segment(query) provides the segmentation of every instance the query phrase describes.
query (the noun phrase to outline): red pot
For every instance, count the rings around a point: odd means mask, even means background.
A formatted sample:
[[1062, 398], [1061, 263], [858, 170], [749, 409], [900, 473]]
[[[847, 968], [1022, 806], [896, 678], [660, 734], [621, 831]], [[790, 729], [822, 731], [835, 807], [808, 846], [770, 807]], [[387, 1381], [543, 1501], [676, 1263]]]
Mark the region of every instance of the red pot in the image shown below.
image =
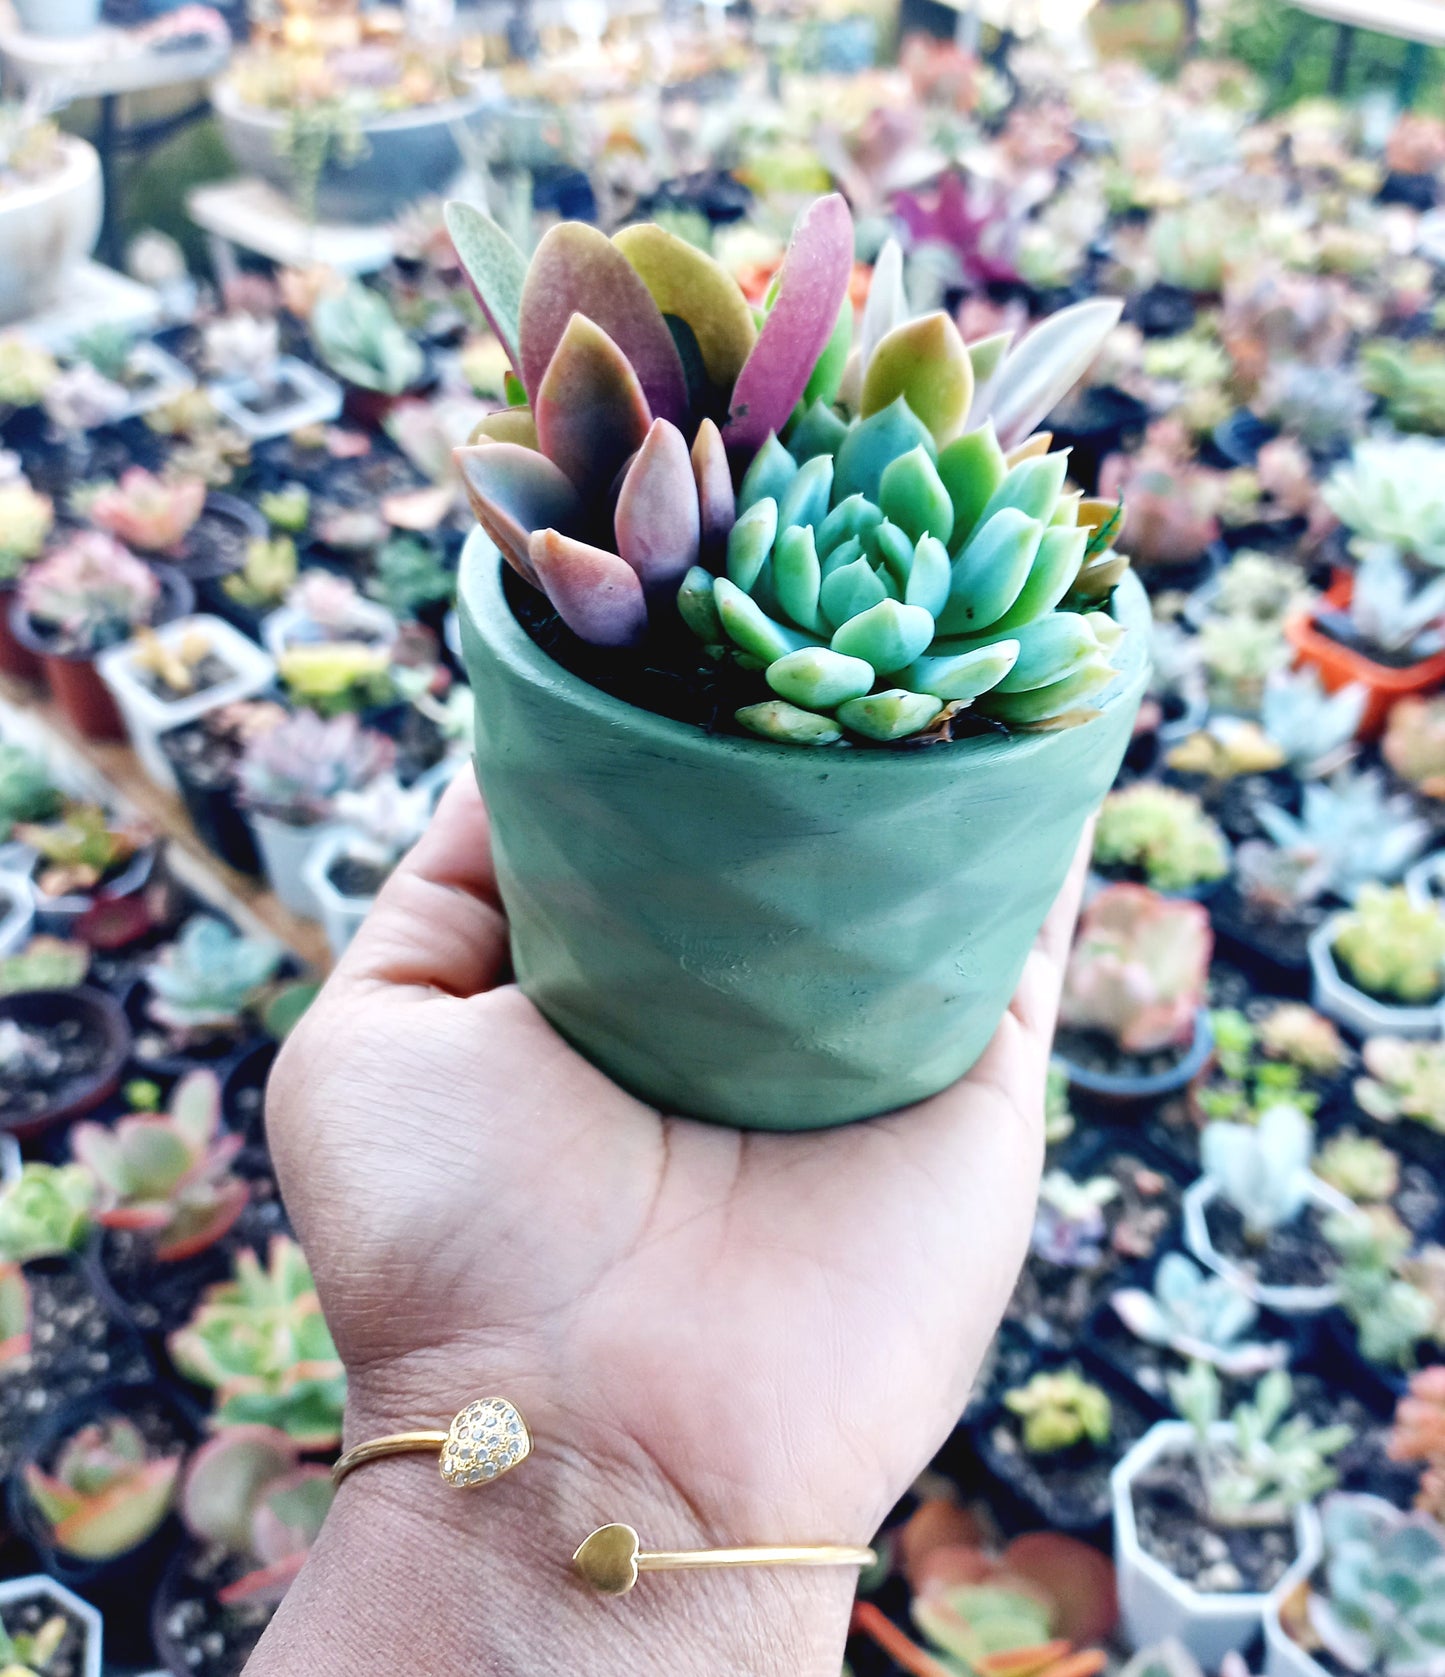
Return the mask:
[[37, 684], [43, 680], [43, 670], [39, 658], [17, 639], [11, 629], [9, 620], [12, 599], [15, 589], [13, 583], [0, 588], [0, 674]]
[[[1445, 651], [1402, 669], [1381, 665], [1315, 629], [1313, 612], [1304, 612], [1286, 622], [1285, 632], [1296, 653], [1298, 663], [1316, 667], [1327, 690], [1335, 691], [1353, 682], [1367, 688], [1368, 696], [1357, 735], [1367, 742], [1378, 738], [1384, 729], [1391, 709], [1400, 698], [1432, 692], [1445, 682]], [[1333, 609], [1347, 609], [1353, 594], [1353, 578], [1347, 573], [1339, 573], [1323, 598], [1323, 604]]]

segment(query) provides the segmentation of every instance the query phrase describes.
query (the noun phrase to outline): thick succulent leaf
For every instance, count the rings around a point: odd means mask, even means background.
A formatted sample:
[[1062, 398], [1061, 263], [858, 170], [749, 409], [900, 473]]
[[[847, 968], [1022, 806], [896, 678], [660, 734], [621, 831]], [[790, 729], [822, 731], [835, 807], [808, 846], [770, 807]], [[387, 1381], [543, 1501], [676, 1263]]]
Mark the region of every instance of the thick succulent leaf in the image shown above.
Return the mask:
[[769, 686], [781, 697], [805, 708], [816, 710], [831, 710], [841, 703], [866, 694], [874, 684], [875, 672], [867, 662], [823, 647], [810, 647], [788, 654], [767, 667], [766, 678]]
[[816, 200], [800, 216], [779, 275], [776, 300], [735, 385], [724, 439], [730, 450], [745, 454], [760, 446], [769, 432], [780, 432], [791, 416], [834, 329], [848, 288], [854, 253], [852, 220], [842, 196], [834, 194]]
[[928, 429], [901, 397], [886, 408], [853, 426], [835, 458], [835, 498], [839, 501], [857, 493], [876, 504], [879, 497], [882, 474], [891, 461], [915, 446], [922, 446], [935, 458], [937, 451]]
[[999, 683], [999, 691], [1006, 693], [1031, 691], [1061, 680], [1100, 657], [1100, 648], [1092, 627], [1084, 617], [1070, 613], [1052, 613], [1016, 631], [1017, 658], [1007, 677]]
[[794, 459], [801, 463], [818, 455], [835, 455], [849, 431], [847, 423], [832, 406], [816, 400], [788, 431], [787, 446]]
[[221, 1545], [233, 1554], [245, 1554], [250, 1547], [252, 1511], [263, 1488], [294, 1470], [300, 1457], [296, 1443], [277, 1428], [255, 1425], [229, 1429], [204, 1443], [189, 1462], [179, 1503], [182, 1520], [191, 1534], [203, 1543]]
[[833, 331], [817, 361], [804, 389], [801, 400], [805, 409], [819, 403], [830, 405], [836, 400], [843, 381], [852, 346], [854, 312], [851, 299], [845, 294]]
[[954, 521], [951, 543], [953, 550], [960, 549], [977, 527], [983, 510], [1008, 476], [1008, 467], [990, 421], [953, 441], [940, 451], [938, 458], [939, 475], [953, 505]]
[[862, 372], [866, 370], [879, 343], [894, 329], [909, 319], [911, 314], [905, 290], [903, 253], [898, 240], [890, 236], [883, 245], [875, 262], [859, 329], [859, 348]]
[[881, 741], [892, 741], [922, 731], [936, 719], [943, 707], [934, 697], [902, 689], [892, 689], [849, 701], [838, 707], [837, 716], [844, 726], [865, 737]]
[[504, 409], [485, 415], [473, 429], [468, 439], [469, 445], [476, 446], [488, 441], [500, 441], [536, 450], [538, 446], [536, 423], [529, 406]]
[[697, 344], [708, 379], [722, 390], [730, 392], [758, 335], [750, 306], [733, 277], [708, 254], [656, 224], [646, 223], [624, 228], [613, 236], [613, 242], [639, 275], [661, 313], [685, 321]]
[[783, 700], [773, 699], [740, 709], [735, 718], [741, 726], [766, 739], [781, 743], [812, 746], [826, 746], [838, 742], [842, 738], [841, 730], [832, 719], [802, 709]]
[[1075, 304], [1051, 316], [1030, 331], [1005, 360], [990, 410], [1002, 445], [1006, 450], [1024, 439], [1084, 374], [1122, 314], [1121, 300], [1102, 297]]
[[1053, 433], [1048, 431], [1038, 431], [1008, 450], [1005, 457], [1010, 469], [1025, 460], [1037, 458], [1047, 453], [1052, 443]]
[[807, 524], [782, 530], [774, 546], [771, 580], [778, 602], [790, 620], [801, 628], [811, 632], [822, 632], [823, 625], [819, 612], [819, 594], [821, 582], [821, 567], [817, 556], [813, 531]]
[[817, 532], [817, 549], [820, 556], [825, 556], [850, 538], [859, 537], [882, 521], [882, 512], [875, 504], [856, 492], [837, 502]]
[[880, 485], [880, 507], [885, 517], [908, 535], [914, 544], [926, 534], [947, 545], [953, 532], [954, 514], [952, 502], [933, 460], [922, 447], [917, 447], [891, 462], [884, 470]]
[[58, 1523], [51, 1534], [56, 1547], [83, 1560], [106, 1560], [122, 1555], [135, 1548], [160, 1526], [170, 1509], [180, 1468], [180, 1458], [151, 1460], [136, 1473], [85, 1500], [83, 1506]]
[[1083, 501], [1082, 489], [1061, 493], [1050, 522], [1057, 527], [1074, 528], [1079, 526], [1079, 511]]
[[726, 568], [728, 579], [739, 588], [749, 591], [756, 582], [773, 548], [778, 526], [777, 503], [769, 497], [758, 501], [736, 520], [728, 536]]
[[680, 615], [687, 627], [707, 645], [718, 646], [724, 642], [725, 635], [714, 601], [713, 572], [701, 566], [694, 566], [684, 578], [679, 590], [677, 602]]
[[766, 498], [779, 504], [799, 470], [798, 462], [775, 435], [770, 435], [764, 442], [744, 473], [737, 495], [737, 511], [739, 516], [746, 513], [758, 502]]
[[1048, 522], [1056, 505], [1067, 470], [1067, 454], [1062, 452], [1039, 457], [1032, 457], [1012, 466], [985, 506], [978, 523], [984, 526], [998, 512], [1006, 508], [1017, 509], [1032, 518]]
[[1013, 605], [992, 627], [992, 633], [1010, 632], [1045, 616], [1056, 608], [1068, 593], [1077, 575], [1087, 534], [1084, 530], [1050, 527], [1044, 531], [1029, 574]]
[[714, 581], [714, 598], [723, 627], [733, 642], [745, 652], [769, 664], [807, 645], [817, 644], [813, 638], [774, 622], [751, 597], [721, 576]]
[[690, 452], [699, 508], [701, 558], [710, 569], [718, 569], [725, 560], [727, 538], [736, 517], [736, 504], [730, 469], [720, 432], [712, 419], [703, 419]]
[[895, 677], [901, 685], [911, 690], [932, 695], [942, 701], [968, 704], [1006, 679], [1014, 665], [1019, 650], [1017, 641], [1005, 640], [998, 643], [953, 656], [923, 656]]
[[643, 638], [647, 623], [647, 610], [641, 582], [633, 569], [618, 556], [549, 529], [533, 534], [530, 546], [531, 561], [541, 586], [565, 623], [580, 638], [596, 646], [615, 647], [634, 645]]
[[1014, 508], [1005, 508], [978, 529], [955, 562], [949, 600], [937, 622], [941, 635], [975, 633], [990, 627], [1006, 613], [1019, 596], [1038, 551], [1044, 530], [1039, 521]]
[[831, 626], [840, 626], [888, 598], [888, 590], [869, 561], [861, 556], [853, 562], [834, 569], [821, 584], [819, 602], [823, 615]]
[[1029, 726], [1053, 721], [1073, 713], [1114, 678], [1115, 671], [1103, 663], [1091, 663], [1060, 681], [1041, 688], [1018, 694], [991, 693], [981, 703], [989, 714], [1010, 725]]
[[519, 320], [527, 271], [527, 259], [496, 222], [474, 206], [460, 201], [449, 201], [444, 208], [445, 223], [464, 272], [491, 327], [501, 343], [516, 374], [522, 375]]
[[779, 528], [784, 529], [799, 525], [820, 527], [828, 515], [834, 475], [834, 462], [830, 456], [817, 456], [807, 461], [798, 471], [779, 502]]
[[529, 555], [530, 536], [536, 529], [553, 528], [566, 533], [575, 529], [582, 515], [582, 503], [569, 477], [540, 453], [513, 443], [496, 442], [454, 451], [475, 517], [515, 569], [535, 586], [537, 580]]
[[821, 573], [825, 580], [835, 572], [851, 564], [864, 555], [864, 542], [858, 537], [850, 537], [839, 543], [821, 558]]
[[943, 542], [925, 533], [918, 539], [903, 594], [905, 603], [922, 607], [936, 617], [944, 608], [951, 590], [952, 568], [948, 552]]
[[885, 519], [864, 533], [862, 540], [864, 550], [872, 560], [884, 566], [900, 597], [910, 577], [913, 565], [915, 544], [905, 532], [889, 520]]
[[889, 406], [901, 396], [941, 447], [958, 435], [967, 420], [973, 391], [973, 370], [968, 351], [950, 315], [938, 310], [894, 328], [878, 345], [865, 371], [861, 397], [861, 413], [865, 419]]
[[627, 471], [616, 503], [615, 530], [619, 555], [636, 571], [646, 591], [674, 587], [697, 560], [700, 546], [699, 504], [688, 445], [680, 430], [663, 419], [656, 419]]
[[868, 610], [844, 623], [836, 630], [830, 643], [833, 649], [867, 661], [878, 671], [886, 673], [904, 668], [924, 652], [933, 638], [934, 622], [930, 614], [920, 607], [907, 605], [892, 599], [885, 599]]
[[585, 315], [572, 315], [538, 387], [533, 404], [541, 452], [568, 476], [585, 500], [600, 496], [610, 487], [624, 463], [640, 448], [653, 419], [644, 390], [623, 352], [607, 332]]
[[582, 314], [608, 336], [632, 369], [646, 399], [649, 417], [661, 417], [681, 426], [687, 417], [687, 388], [682, 363], [671, 333], [643, 280], [621, 251], [599, 229], [577, 221], [554, 225], [540, 242], [530, 265], [522, 295], [519, 322], [523, 380], [536, 408], [542, 383], [574, 315]]

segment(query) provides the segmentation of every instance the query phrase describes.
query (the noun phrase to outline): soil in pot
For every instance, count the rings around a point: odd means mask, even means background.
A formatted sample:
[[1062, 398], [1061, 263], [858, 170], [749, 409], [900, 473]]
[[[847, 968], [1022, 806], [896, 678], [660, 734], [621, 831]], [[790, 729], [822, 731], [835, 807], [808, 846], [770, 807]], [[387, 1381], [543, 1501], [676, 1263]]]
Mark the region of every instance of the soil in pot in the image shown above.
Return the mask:
[[152, 1367], [140, 1343], [114, 1321], [91, 1287], [80, 1263], [69, 1260], [45, 1260], [24, 1266], [31, 1307], [31, 1350], [23, 1362], [7, 1369], [0, 1381], [0, 1480], [9, 1476], [25, 1436], [54, 1412], [106, 1383], [137, 1383], [152, 1377]]
[[1252, 972], [1259, 987], [1280, 996], [1305, 997], [1310, 990], [1309, 938], [1331, 911], [1320, 903], [1301, 904], [1282, 915], [1246, 898], [1231, 880], [1226, 880], [1210, 903], [1210, 918], [1220, 947]]
[[1300, 809], [1301, 787], [1289, 770], [1239, 776], [1224, 780], [1167, 770], [1163, 777], [1166, 782], [1200, 796], [1205, 808], [1234, 844], [1268, 837], [1256, 814], [1259, 804], [1272, 804], [1296, 815]]
[[1235, 1207], [1221, 1197], [1214, 1198], [1205, 1209], [1205, 1220], [1217, 1254], [1238, 1263], [1261, 1285], [1273, 1287], [1317, 1287], [1329, 1284], [1338, 1267], [1338, 1259], [1322, 1231], [1330, 1213], [1309, 1203], [1292, 1221], [1270, 1231], [1264, 1243], [1252, 1243], [1246, 1236], [1243, 1218]]
[[1121, 1048], [1115, 1040], [1103, 1032], [1077, 1029], [1061, 1025], [1055, 1037], [1054, 1050], [1056, 1057], [1087, 1072], [1115, 1078], [1136, 1079], [1153, 1078], [1172, 1074], [1191, 1053], [1194, 1042], [1145, 1054], [1132, 1053]]
[[368, 900], [376, 895], [389, 876], [391, 868], [348, 854], [343, 854], [332, 863], [327, 873], [328, 882], [344, 897]]
[[65, 1622], [65, 1634], [45, 1665], [45, 1677], [84, 1677], [89, 1627], [66, 1606], [49, 1595], [37, 1594], [6, 1603], [0, 1613], [6, 1633], [12, 1638], [32, 1635], [57, 1616]]
[[213, 492], [207, 498], [199, 517], [187, 536], [182, 550], [174, 561], [193, 581], [223, 577], [243, 568], [248, 543], [267, 534], [267, 526], [260, 514], [247, 503], [231, 495]]
[[8, 1064], [0, 1084], [0, 1129], [26, 1135], [66, 1116], [76, 1116], [106, 1097], [118, 1080], [127, 1044], [123, 1021], [114, 1017], [114, 1003], [97, 992], [31, 992], [13, 996], [0, 1003], [0, 1029], [13, 1023], [24, 1037], [23, 1058], [16, 1064]]
[[1392, 670], [1407, 670], [1436, 655], [1439, 647], [1428, 644], [1422, 647], [1418, 641], [1404, 648], [1391, 650], [1380, 647], [1360, 634], [1347, 610], [1321, 605], [1313, 614], [1312, 625], [1319, 633], [1382, 668]]
[[1315, 1427], [1343, 1424], [1350, 1428], [1351, 1437], [1332, 1462], [1342, 1490], [1375, 1494], [1403, 1509], [1413, 1502], [1422, 1471], [1421, 1464], [1392, 1462], [1388, 1455], [1388, 1440], [1391, 1432], [1390, 1409], [1371, 1405], [1360, 1396], [1341, 1385], [1339, 1358], [1323, 1337], [1308, 1371], [1294, 1376], [1294, 1410], [1307, 1416]]
[[164, 703], [172, 703], [198, 696], [232, 678], [236, 672], [221, 656], [208, 650], [189, 670], [192, 680], [190, 689], [180, 694], [156, 672], [146, 668], [132, 667], [129, 673], [140, 686]]
[[158, 1657], [176, 1677], [237, 1677], [273, 1615], [274, 1605], [223, 1606], [218, 1597], [223, 1590], [246, 1573], [248, 1561], [188, 1545], [172, 1558], [156, 1592], [152, 1613], [152, 1631]]
[[235, 736], [210, 727], [205, 720], [163, 733], [160, 746], [176, 775], [177, 782], [197, 833], [222, 860], [246, 875], [259, 876], [261, 865], [252, 831], [234, 799], [235, 770], [242, 750]]
[[1268, 1593], [1296, 1558], [1297, 1550], [1293, 1525], [1234, 1528], [1215, 1525], [1208, 1519], [1206, 1491], [1194, 1458], [1188, 1454], [1163, 1458], [1136, 1479], [1131, 1487], [1137, 1533], [1142, 1550], [1168, 1570], [1177, 1579], [1204, 1594]]
[[223, 1027], [200, 1034], [175, 1035], [156, 1023], [149, 1012], [154, 995], [148, 982], [142, 977], [133, 986], [123, 1005], [133, 1033], [132, 1057], [146, 1072], [178, 1077], [193, 1066], [214, 1065], [234, 1055], [255, 1032], [244, 1014]]
[[1428, 173], [1416, 173], [1401, 171], [1391, 171], [1386, 175], [1377, 192], [1377, 201], [1383, 204], [1402, 204], [1421, 212], [1432, 210], [1438, 201], [1438, 187], [1435, 175]]
[[1129, 304], [1126, 314], [1146, 337], [1175, 337], [1188, 332], [1194, 323], [1198, 309], [1194, 295], [1181, 287], [1159, 282], [1136, 295]]

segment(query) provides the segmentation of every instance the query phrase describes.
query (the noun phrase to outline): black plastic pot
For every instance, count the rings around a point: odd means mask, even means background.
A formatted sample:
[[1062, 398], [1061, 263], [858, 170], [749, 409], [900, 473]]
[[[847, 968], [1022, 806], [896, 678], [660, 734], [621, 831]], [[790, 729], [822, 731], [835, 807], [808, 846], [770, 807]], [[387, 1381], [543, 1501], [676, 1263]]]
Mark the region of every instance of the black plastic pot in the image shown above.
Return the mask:
[[121, 1006], [105, 992], [84, 986], [68, 991], [53, 990], [20, 992], [0, 999], [0, 1020], [12, 1020], [23, 1027], [49, 1026], [63, 1020], [75, 1021], [84, 1033], [99, 1040], [97, 1064], [90, 1073], [59, 1089], [46, 1107], [21, 1119], [0, 1120], [0, 1127], [23, 1141], [35, 1140], [54, 1127], [64, 1125], [91, 1111], [117, 1090], [131, 1045], [131, 1031]]
[[[1275, 925], [1248, 915], [1242, 898], [1232, 880], [1227, 882], [1209, 906], [1217, 947], [1245, 970], [1258, 990], [1283, 997], [1305, 999], [1312, 987], [1307, 940], [1318, 919], [1303, 925]], [[1321, 909], [1318, 917], [1321, 921], [1327, 912]]]
[[224, 1076], [221, 1093], [223, 1121], [227, 1129], [244, 1137], [245, 1143], [238, 1165], [241, 1174], [250, 1174], [253, 1169], [262, 1168], [269, 1172], [271, 1167], [266, 1145], [264, 1111], [264, 1091], [280, 1046], [275, 1041], [266, 1040], [254, 1044], [233, 1062]]
[[1256, 462], [1260, 448], [1278, 435], [1278, 429], [1264, 421], [1247, 408], [1241, 408], [1215, 428], [1211, 439], [1215, 450], [1227, 465], [1234, 467], [1252, 467]]
[[1125, 318], [1135, 323], [1146, 337], [1173, 337], [1186, 333], [1193, 327], [1197, 313], [1197, 303], [1193, 294], [1182, 288], [1160, 282], [1137, 294], [1126, 307]]
[[[201, 520], [188, 536], [181, 552], [170, 563], [194, 584], [222, 578], [237, 569], [244, 560], [244, 543], [268, 536], [267, 521], [254, 506], [233, 495], [214, 491], [207, 495]], [[227, 555], [203, 539], [206, 526], [218, 522], [230, 526], [242, 548], [239, 554]]]
[[1432, 210], [1439, 200], [1438, 180], [1434, 174], [1392, 171], [1385, 177], [1377, 193], [1377, 201], [1383, 204], [1402, 204], [1421, 212]]
[[205, 781], [199, 777], [196, 765], [182, 754], [177, 736], [190, 736], [201, 727], [197, 725], [161, 734], [159, 744], [176, 777], [177, 785], [196, 832], [211, 851], [236, 870], [251, 877], [259, 877], [262, 870], [252, 830], [236, 801], [230, 763], [223, 762], [218, 748], [199, 765]]
[[1088, 386], [1044, 421], [1044, 428], [1052, 431], [1054, 449], [1070, 448], [1069, 473], [1074, 482], [1091, 489], [1097, 482], [1101, 461], [1112, 452], [1133, 449], [1149, 420], [1148, 408], [1142, 401], [1113, 386]]
[[1125, 1121], [1138, 1115], [1141, 1109], [1181, 1091], [1205, 1071], [1213, 1052], [1214, 1044], [1207, 1009], [1201, 1008], [1197, 1017], [1193, 1040], [1172, 1069], [1150, 1076], [1127, 1076], [1106, 1073], [1076, 1065], [1056, 1049], [1055, 1057], [1067, 1073], [1071, 1089], [1087, 1097], [1091, 1104], [1112, 1113], [1116, 1121]]
[[144, 1075], [160, 1080], [175, 1080], [192, 1070], [210, 1068], [223, 1075], [229, 1066], [258, 1042], [255, 1033], [245, 1018], [237, 1020], [234, 1031], [174, 1052], [156, 1054], [145, 1051], [143, 1038], [159, 1030], [148, 1018], [152, 991], [146, 979], [140, 978], [125, 993], [122, 1005], [132, 1033], [131, 1060]]

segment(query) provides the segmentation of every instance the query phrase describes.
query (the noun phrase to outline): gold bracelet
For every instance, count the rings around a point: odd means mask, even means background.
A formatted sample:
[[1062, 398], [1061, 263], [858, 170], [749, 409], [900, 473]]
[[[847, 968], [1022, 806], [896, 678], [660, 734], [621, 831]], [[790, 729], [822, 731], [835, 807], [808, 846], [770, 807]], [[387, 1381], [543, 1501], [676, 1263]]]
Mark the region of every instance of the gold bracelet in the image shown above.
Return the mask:
[[869, 1547], [838, 1545], [781, 1545], [686, 1551], [643, 1551], [637, 1531], [621, 1523], [602, 1527], [590, 1535], [574, 1554], [573, 1565], [582, 1578], [599, 1594], [623, 1596], [637, 1584], [640, 1572], [687, 1570], [718, 1567], [793, 1566], [821, 1567], [834, 1566], [868, 1567], [876, 1563], [876, 1552]]
[[350, 1473], [369, 1462], [397, 1455], [419, 1453], [437, 1455], [442, 1478], [450, 1487], [467, 1488], [494, 1481], [526, 1460], [534, 1448], [530, 1431], [518, 1408], [506, 1398], [488, 1397], [469, 1403], [457, 1414], [447, 1430], [420, 1430], [389, 1435], [359, 1444], [343, 1454], [332, 1467], [332, 1483], [338, 1487]]

